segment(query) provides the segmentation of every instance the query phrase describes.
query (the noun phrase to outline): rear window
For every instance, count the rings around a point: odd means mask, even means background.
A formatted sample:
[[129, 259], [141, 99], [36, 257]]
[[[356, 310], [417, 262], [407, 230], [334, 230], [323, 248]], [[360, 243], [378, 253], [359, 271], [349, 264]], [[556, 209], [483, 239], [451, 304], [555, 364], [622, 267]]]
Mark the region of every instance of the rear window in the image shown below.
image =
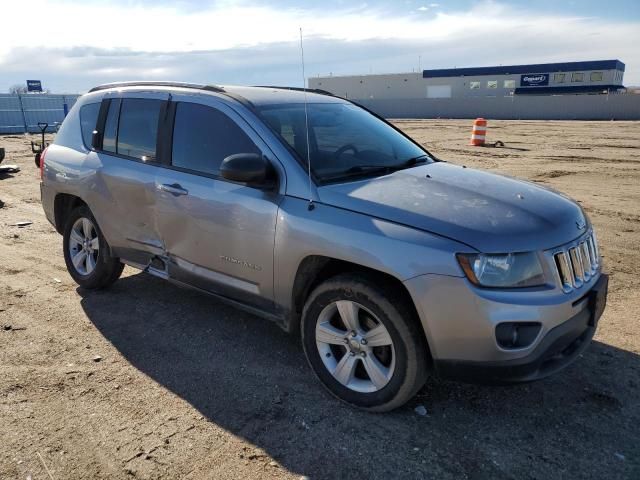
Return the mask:
[[140, 159], [144, 161], [156, 161], [156, 148], [158, 125], [162, 101], [149, 99], [123, 99], [120, 112], [117, 140], [116, 152], [121, 155]]
[[221, 162], [228, 156], [240, 153], [261, 153], [257, 147], [235, 122], [223, 113], [213, 108], [198, 104], [181, 102], [177, 104], [173, 136], [172, 161], [173, 166], [210, 175], [218, 175]]
[[91, 149], [92, 138], [92, 134], [96, 127], [100, 107], [100, 103], [90, 103], [81, 107], [80, 112], [80, 119], [83, 142], [87, 149]]

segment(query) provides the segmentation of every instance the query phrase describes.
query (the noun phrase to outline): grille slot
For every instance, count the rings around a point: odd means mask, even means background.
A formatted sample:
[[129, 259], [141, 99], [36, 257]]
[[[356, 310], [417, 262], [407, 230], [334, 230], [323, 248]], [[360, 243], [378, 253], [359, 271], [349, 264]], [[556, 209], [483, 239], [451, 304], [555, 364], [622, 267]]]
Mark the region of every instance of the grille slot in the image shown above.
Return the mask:
[[569, 260], [568, 254], [565, 252], [559, 252], [554, 256], [556, 264], [562, 285], [563, 291], [569, 291], [573, 288], [574, 282], [572, 268], [570, 265]]
[[584, 277], [585, 281], [589, 280], [591, 276], [592, 270], [592, 266], [588, 246], [586, 241], [580, 244], [581, 254], [583, 263]]
[[581, 288], [590, 278], [596, 274], [600, 264], [597, 243], [593, 232], [587, 237], [576, 243], [569, 244], [554, 254], [554, 260], [563, 291], [567, 293], [575, 289]]
[[579, 247], [573, 247], [569, 249], [570, 257], [573, 269], [574, 277], [574, 285], [577, 289], [582, 286], [584, 278], [584, 273], [581, 256], [580, 252]]
[[597, 254], [596, 254], [594, 242], [593, 237], [589, 237], [589, 238], [587, 242], [590, 255], [590, 257], [592, 260], [592, 265], [596, 265], [597, 263]]

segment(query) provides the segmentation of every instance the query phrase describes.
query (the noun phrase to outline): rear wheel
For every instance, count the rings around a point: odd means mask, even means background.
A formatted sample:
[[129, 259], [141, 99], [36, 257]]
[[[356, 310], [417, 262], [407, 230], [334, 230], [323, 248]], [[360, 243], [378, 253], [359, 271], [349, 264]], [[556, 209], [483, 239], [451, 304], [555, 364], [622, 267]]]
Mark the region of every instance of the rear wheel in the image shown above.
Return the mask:
[[63, 245], [65, 262], [68, 270], [73, 279], [81, 286], [88, 289], [94, 289], [105, 288], [117, 280], [121, 274], [124, 266], [117, 258], [110, 256], [110, 249], [99, 228], [96, 221], [88, 207], [82, 206], [72, 211], [67, 220], [63, 236]]
[[426, 347], [413, 312], [402, 297], [382, 290], [373, 280], [363, 276], [340, 275], [323, 283], [312, 292], [307, 301], [303, 312], [302, 340], [307, 358], [316, 375], [331, 393], [349, 404], [372, 411], [389, 411], [406, 403], [426, 381]]

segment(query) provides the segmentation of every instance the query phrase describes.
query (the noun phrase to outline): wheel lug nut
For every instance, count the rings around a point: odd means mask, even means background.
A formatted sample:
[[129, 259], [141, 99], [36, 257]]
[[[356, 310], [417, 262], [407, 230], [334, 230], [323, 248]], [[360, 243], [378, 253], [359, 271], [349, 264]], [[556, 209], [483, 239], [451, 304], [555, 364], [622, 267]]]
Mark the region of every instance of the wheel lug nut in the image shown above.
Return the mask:
[[357, 333], [355, 331], [351, 331], [351, 337], [356, 337]]
[[345, 345], [346, 344], [350, 343], [349, 342], [349, 341], [346, 337], [344, 340]]
[[367, 345], [367, 340], [363, 338], [360, 343], [363, 345]]
[[350, 351], [349, 355], [351, 356], [355, 356], [355, 352], [351, 351]]
[[365, 356], [366, 358], [366, 352], [362, 352], [361, 351], [360, 356], [364, 358]]

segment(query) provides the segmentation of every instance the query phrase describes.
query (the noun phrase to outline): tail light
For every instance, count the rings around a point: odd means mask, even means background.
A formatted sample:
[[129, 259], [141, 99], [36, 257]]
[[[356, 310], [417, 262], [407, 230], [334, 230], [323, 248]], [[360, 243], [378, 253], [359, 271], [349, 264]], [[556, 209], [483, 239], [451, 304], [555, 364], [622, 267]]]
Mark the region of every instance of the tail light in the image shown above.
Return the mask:
[[39, 164], [40, 172], [40, 180], [42, 181], [44, 177], [44, 173], [45, 157], [48, 147], [41, 152], [40, 157], [40, 166]]

